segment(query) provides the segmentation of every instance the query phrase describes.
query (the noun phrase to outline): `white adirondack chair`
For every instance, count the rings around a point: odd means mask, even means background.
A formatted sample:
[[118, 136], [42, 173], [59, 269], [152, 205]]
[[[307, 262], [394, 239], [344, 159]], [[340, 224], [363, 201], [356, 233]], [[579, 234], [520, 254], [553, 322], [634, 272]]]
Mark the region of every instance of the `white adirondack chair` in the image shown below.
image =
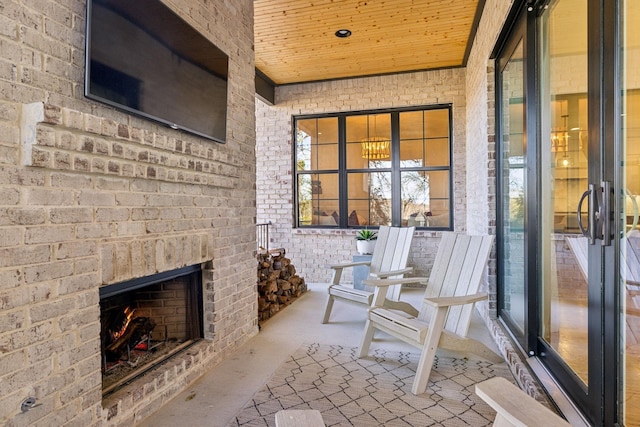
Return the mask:
[[[401, 278], [405, 274], [412, 272], [412, 268], [406, 266], [415, 227], [395, 227], [381, 226], [378, 231], [378, 235], [371, 261], [353, 262], [330, 266], [333, 271], [333, 277], [328, 289], [328, 298], [322, 321], [323, 324], [328, 322], [335, 299], [370, 306], [373, 300], [373, 292], [354, 288], [352, 285], [345, 285], [340, 283], [343, 269], [369, 265], [369, 278]], [[402, 283], [389, 287], [387, 298], [397, 301], [400, 297]]]
[[[360, 357], [367, 357], [375, 329], [384, 331], [422, 350], [412, 389], [412, 394], [420, 394], [425, 392], [436, 352], [437, 347], [476, 354], [495, 363], [502, 361], [501, 357], [480, 342], [466, 337], [471, 319], [474, 303], [486, 299], [488, 294], [479, 290], [493, 241], [493, 236], [472, 236], [445, 231], [439, 246], [431, 273], [429, 278], [408, 278], [400, 279], [368, 280], [364, 283], [376, 286], [373, 305], [370, 309], [360, 347]], [[399, 283], [426, 283], [427, 287], [422, 307], [419, 311], [407, 303], [402, 302], [388, 303], [383, 307], [383, 296], [387, 286]]]
[[534, 426], [557, 427], [570, 427], [570, 424], [558, 415], [527, 394], [515, 385], [501, 377], [494, 377], [490, 379], [476, 384], [475, 389], [477, 395], [496, 411], [496, 416], [493, 425], [495, 427], [527, 427]]

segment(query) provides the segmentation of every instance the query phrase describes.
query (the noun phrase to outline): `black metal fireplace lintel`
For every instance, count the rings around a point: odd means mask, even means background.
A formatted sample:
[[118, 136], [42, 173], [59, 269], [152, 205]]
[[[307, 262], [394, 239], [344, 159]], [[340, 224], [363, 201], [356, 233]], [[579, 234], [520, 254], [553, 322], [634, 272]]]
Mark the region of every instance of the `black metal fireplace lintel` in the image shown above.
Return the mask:
[[133, 290], [151, 285], [201, 271], [201, 265], [193, 265], [173, 270], [139, 278], [124, 282], [105, 286], [99, 288], [99, 296], [102, 299], [117, 295], [124, 292]]

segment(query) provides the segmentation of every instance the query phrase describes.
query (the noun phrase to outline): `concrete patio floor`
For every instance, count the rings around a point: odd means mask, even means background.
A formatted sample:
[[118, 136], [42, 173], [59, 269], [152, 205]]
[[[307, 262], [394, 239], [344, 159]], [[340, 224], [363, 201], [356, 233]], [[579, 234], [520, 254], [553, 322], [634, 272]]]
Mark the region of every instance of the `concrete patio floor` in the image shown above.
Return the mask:
[[[354, 347], [358, 346], [365, 322], [365, 307], [337, 301], [334, 307], [329, 324], [322, 325], [320, 321], [326, 300], [326, 284], [309, 284], [309, 291], [263, 324], [260, 333], [235, 351], [230, 357], [214, 367], [196, 382], [154, 414], [137, 425], [147, 427], [204, 426], [225, 427], [268, 380], [279, 366], [296, 350], [305, 343], [333, 344]], [[476, 312], [468, 335], [487, 344], [498, 354], [498, 350], [480, 317]], [[393, 351], [408, 351], [417, 352], [419, 350], [378, 331], [372, 347], [382, 346]], [[409, 288], [404, 290], [401, 299], [417, 306], [423, 294], [423, 289]]]

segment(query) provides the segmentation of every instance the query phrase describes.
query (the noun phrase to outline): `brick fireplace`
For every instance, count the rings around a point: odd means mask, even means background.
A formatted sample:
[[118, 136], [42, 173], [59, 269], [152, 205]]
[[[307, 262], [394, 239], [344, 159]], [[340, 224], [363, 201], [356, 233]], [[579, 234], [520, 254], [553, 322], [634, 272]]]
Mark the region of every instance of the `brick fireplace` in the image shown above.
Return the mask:
[[[60, 410], [72, 418], [84, 411], [82, 425], [123, 424], [144, 418], [199, 377], [205, 370], [257, 331], [257, 308], [255, 286], [255, 217], [246, 217], [233, 206], [247, 205], [243, 212], [255, 212], [250, 203], [235, 198], [243, 192], [235, 188], [241, 163], [217, 152], [219, 144], [199, 139], [167, 137], [162, 129], [147, 131], [117, 121], [50, 104], [37, 103], [24, 105], [20, 114], [24, 172], [19, 173], [23, 180], [42, 177], [42, 183], [24, 191], [24, 198], [41, 208], [4, 210], [10, 218], [27, 221], [24, 247], [13, 254], [5, 250], [1, 263], [22, 262], [28, 264], [1, 276], [27, 289], [24, 308], [11, 305], [21, 300], [1, 299], [2, 309], [18, 324], [31, 324], [26, 350], [19, 349], [24, 331], [0, 334], [0, 351], [18, 355], [15, 359], [2, 356], [14, 368], [12, 379], [20, 376], [20, 354], [41, 364], [52, 378], [31, 382], [25, 370], [25, 388], [17, 392], [0, 387], [0, 396], [7, 401], [8, 413], [29, 424], [58, 425]], [[136, 311], [135, 317], [149, 319], [154, 325], [149, 338], [141, 336], [107, 353], [105, 335], [127, 307]], [[115, 383], [110, 382], [115, 363], [144, 367], [140, 372], [127, 373]], [[149, 353], [167, 353], [170, 359], [146, 360], [138, 347], [146, 339]], [[28, 397], [36, 398], [37, 407], [20, 414], [20, 402]], [[67, 413], [58, 408], [65, 401], [58, 389], [66, 396], [78, 396]], [[247, 194], [253, 194], [251, 181], [246, 182]], [[21, 317], [25, 309], [29, 317]]]
[[[255, 109], [253, 45], [253, 1], [170, 1], [170, 7], [229, 56], [227, 137], [222, 144], [138, 118], [89, 100], [83, 96], [84, 78], [85, 1], [58, 0], [45, 3], [16, 1], [0, 11], [2, 20], [3, 62], [6, 72], [0, 73], [0, 426], [107, 426], [134, 425], [180, 393], [258, 331], [255, 259]], [[175, 271], [192, 266], [198, 266], [201, 316], [201, 329], [186, 339], [168, 326], [178, 322], [154, 318], [153, 341], [165, 341], [165, 323], [167, 341], [194, 341], [162, 364], [103, 396], [101, 300], [112, 286]], [[21, 402], [33, 397], [35, 405], [22, 412]], [[145, 295], [136, 295], [138, 306], [145, 300]], [[175, 286], [169, 281], [161, 292]], [[146, 297], [161, 291], [151, 289]]]
[[187, 349], [202, 338], [202, 304], [201, 269], [199, 264], [103, 287], [100, 288], [100, 313], [101, 335], [102, 379], [103, 396], [105, 396], [133, 382], [142, 375], [158, 367], [175, 355]]

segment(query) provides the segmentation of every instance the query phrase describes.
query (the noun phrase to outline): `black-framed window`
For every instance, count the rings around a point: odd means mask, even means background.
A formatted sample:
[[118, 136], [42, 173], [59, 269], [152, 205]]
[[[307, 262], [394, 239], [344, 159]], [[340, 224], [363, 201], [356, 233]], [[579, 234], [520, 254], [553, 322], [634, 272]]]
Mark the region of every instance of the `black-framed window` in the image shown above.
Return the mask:
[[426, 107], [293, 117], [293, 130], [295, 137], [294, 157], [296, 206], [295, 218], [297, 227], [324, 227], [343, 228], [387, 225], [442, 229], [453, 229], [452, 195], [453, 179], [452, 166], [451, 105], [439, 105]]

